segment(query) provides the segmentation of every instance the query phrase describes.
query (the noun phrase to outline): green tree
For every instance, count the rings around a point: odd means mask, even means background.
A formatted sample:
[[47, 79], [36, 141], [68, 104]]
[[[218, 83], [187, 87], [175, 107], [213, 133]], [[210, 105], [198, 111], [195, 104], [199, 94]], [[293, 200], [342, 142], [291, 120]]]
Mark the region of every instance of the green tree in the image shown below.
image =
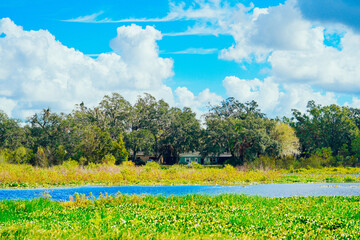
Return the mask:
[[33, 157], [33, 153], [31, 149], [28, 149], [22, 146], [20, 147], [19, 147], [10, 154], [10, 161], [11, 163], [20, 164], [29, 164], [32, 162], [34, 155]]
[[163, 100], [156, 101], [155, 97], [151, 96], [152, 95], [146, 93], [144, 97], [139, 97], [134, 107], [134, 115], [135, 117], [132, 126], [132, 130], [143, 129], [147, 129], [153, 136], [154, 140], [153, 151], [156, 159], [158, 162], [162, 154], [161, 150], [162, 146], [162, 140], [166, 138], [166, 131], [170, 124], [169, 105]]
[[277, 155], [280, 148], [280, 144], [269, 136], [275, 126], [275, 122], [266, 118], [257, 107], [257, 105], [254, 101], [243, 104], [232, 98], [223, 101], [220, 105], [211, 108], [209, 113], [206, 116], [206, 130], [204, 131], [202, 155], [219, 155], [222, 153], [227, 152], [232, 155], [232, 165], [240, 165], [247, 161], [252, 161], [261, 154]]
[[296, 132], [301, 144], [303, 153], [314, 153], [319, 149], [330, 147], [335, 157], [337, 155], [341, 147], [345, 144], [351, 146], [352, 141], [356, 139], [359, 135], [359, 130], [354, 120], [351, 110], [347, 107], [341, 107], [335, 104], [327, 106], [316, 105], [314, 101], [309, 101], [307, 107], [307, 114], [303, 114], [297, 110], [293, 110], [294, 122], [291, 124], [296, 128]]
[[128, 161], [128, 157], [129, 155], [125, 147], [125, 144], [121, 135], [120, 135], [118, 139], [118, 141], [113, 143], [114, 145], [114, 154], [116, 161], [115, 163], [118, 164], [120, 164], [125, 161]]
[[20, 127], [20, 121], [18, 120], [12, 119], [7, 116], [4, 112], [0, 111], [0, 148], [7, 148], [11, 150], [14, 150], [20, 147], [26, 142], [24, 129]]
[[113, 92], [111, 96], [106, 95], [100, 103], [98, 108], [103, 114], [103, 118], [102, 116], [103, 121], [100, 127], [101, 128], [108, 131], [114, 140], [121, 134], [129, 130], [130, 126], [129, 125], [130, 116], [132, 112], [132, 107], [130, 103], [123, 98], [120, 94]]
[[289, 124], [280, 122], [276, 124], [272, 133], [272, 138], [279, 142], [281, 147], [280, 154], [279, 152], [280, 157], [288, 157], [295, 156], [300, 154], [300, 143], [298, 138], [296, 134], [294, 127], [293, 129]]
[[173, 164], [179, 162], [179, 153], [194, 151], [199, 149], [200, 137], [201, 130], [199, 121], [196, 118], [196, 114], [192, 112], [190, 108], [185, 108], [182, 110], [178, 108], [171, 108], [169, 112], [170, 120], [170, 124], [166, 131], [166, 137], [162, 141], [162, 151], [164, 156], [164, 160], [166, 164]]
[[37, 150], [37, 152], [35, 158], [35, 165], [41, 167], [48, 167], [49, 165], [48, 159], [44, 149], [43, 147], [39, 146]]
[[153, 149], [154, 141], [154, 137], [152, 133], [148, 130], [146, 129], [136, 129], [138, 130], [134, 130], [129, 133], [125, 134], [124, 138], [126, 143], [126, 148], [129, 149], [132, 155], [131, 158], [132, 161], [135, 161], [136, 157], [136, 154], [141, 151], [145, 153], [143, 154], [148, 154], [152, 153]]
[[109, 133], [102, 131], [99, 127], [90, 125], [85, 127], [74, 129], [75, 132], [74, 135], [78, 140], [78, 144], [76, 147], [76, 153], [77, 155], [75, 159], [80, 159], [80, 157], [85, 157], [88, 163], [100, 163], [104, 156], [113, 152], [113, 142], [111, 137]]
[[50, 166], [57, 163], [56, 157], [56, 153], [58, 149], [59, 145], [67, 142], [67, 132], [66, 127], [63, 123], [65, 118], [64, 114], [60, 114], [53, 113], [48, 109], [44, 109], [39, 113], [35, 113], [32, 117], [28, 119], [29, 125], [26, 132], [28, 136], [31, 148], [36, 152], [39, 148], [47, 151], [47, 156]]

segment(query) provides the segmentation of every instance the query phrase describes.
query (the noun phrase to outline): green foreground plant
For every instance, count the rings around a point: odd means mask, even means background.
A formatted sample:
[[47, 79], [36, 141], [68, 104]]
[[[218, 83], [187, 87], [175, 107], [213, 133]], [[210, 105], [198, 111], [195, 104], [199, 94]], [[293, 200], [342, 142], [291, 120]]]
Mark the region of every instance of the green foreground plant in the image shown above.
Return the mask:
[[96, 200], [90, 200], [78, 198], [71, 202], [57, 202], [46, 199], [40, 199], [28, 201], [0, 201], [0, 238], [5, 239], [126, 239], [134, 238], [139, 239], [259, 239], [321, 239], [327, 238], [356, 239], [360, 238], [360, 197], [301, 197], [283, 198], [253, 197], [242, 195], [224, 195], [214, 196], [194, 195], [166, 197], [162, 196], [131, 196], [121, 194], [115, 197], [104, 196]]

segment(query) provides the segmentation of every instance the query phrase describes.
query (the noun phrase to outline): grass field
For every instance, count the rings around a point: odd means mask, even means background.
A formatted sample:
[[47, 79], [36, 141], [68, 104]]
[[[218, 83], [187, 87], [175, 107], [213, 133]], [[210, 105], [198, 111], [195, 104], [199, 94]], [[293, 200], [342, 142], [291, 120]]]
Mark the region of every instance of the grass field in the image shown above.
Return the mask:
[[71, 164], [65, 164], [48, 168], [39, 168], [28, 165], [22, 165], [2, 164], [0, 167], [0, 188], [26, 188], [43, 187], [66, 186], [95, 185], [105, 185], [109, 186], [116, 185], [185, 185], [234, 184], [272, 183], [327, 182], [360, 182], [359, 168], [332, 168], [310, 169], [282, 170], [254, 170], [242, 168], [235, 168], [227, 165], [223, 168], [209, 168], [205, 167], [197, 168], [189, 168], [177, 165], [171, 166], [162, 166], [155, 164], [140, 167], [130, 166], [93, 165], [84, 167]]
[[272, 198], [237, 195], [221, 195], [212, 197], [208, 196], [193, 195], [174, 197], [152, 196], [137, 196], [119, 195], [115, 197], [105, 197], [95, 200], [89, 200], [76, 197], [73, 202], [57, 202], [46, 199], [40, 199], [29, 201], [0, 201], [0, 238], [5, 239], [149, 239], [283, 239], [360, 239], [360, 197], [308, 197]]

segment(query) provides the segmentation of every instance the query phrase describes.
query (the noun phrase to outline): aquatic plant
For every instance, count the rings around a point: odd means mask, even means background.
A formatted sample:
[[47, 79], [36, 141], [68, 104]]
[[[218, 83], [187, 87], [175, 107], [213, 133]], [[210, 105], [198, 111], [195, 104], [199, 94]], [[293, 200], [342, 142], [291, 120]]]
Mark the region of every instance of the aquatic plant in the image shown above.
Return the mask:
[[298, 239], [360, 239], [360, 215], [358, 209], [360, 197], [308, 197], [272, 198], [238, 195], [223, 195], [215, 196], [193, 195], [168, 197], [160, 196], [140, 196], [118, 195], [114, 197], [103, 195], [100, 199], [92, 200], [78, 194], [74, 196], [71, 202], [57, 202], [46, 199], [40, 199], [29, 201], [0, 201], [0, 238], [7, 239], [97, 239]]

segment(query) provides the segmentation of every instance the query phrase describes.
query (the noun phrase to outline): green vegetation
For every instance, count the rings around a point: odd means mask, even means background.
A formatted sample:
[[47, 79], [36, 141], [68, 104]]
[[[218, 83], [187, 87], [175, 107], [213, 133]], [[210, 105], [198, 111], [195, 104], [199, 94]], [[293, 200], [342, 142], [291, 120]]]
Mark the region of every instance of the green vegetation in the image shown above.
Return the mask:
[[292, 118], [274, 119], [267, 118], [254, 101], [242, 103], [233, 98], [229, 98], [214, 106], [210, 106], [208, 111], [204, 116], [202, 126], [190, 108], [181, 109], [169, 106], [164, 100], [158, 100], [146, 93], [132, 105], [116, 92], [109, 96], [105, 96], [98, 106], [89, 109], [82, 102], [69, 114], [62, 113], [58, 114], [46, 109], [28, 118], [27, 124], [23, 124], [18, 120], [10, 118], [0, 110], [0, 163], [25, 164], [41, 167], [50, 167], [60, 165], [65, 161], [75, 161], [84, 166], [95, 164], [114, 163], [119, 166], [122, 162], [129, 160], [138, 165], [145, 165], [145, 160], [139, 157], [138, 153], [151, 157], [154, 161], [166, 165], [179, 164], [179, 154], [189, 152], [198, 152], [202, 158], [211, 157], [215, 158], [223, 154], [227, 156], [221, 163], [237, 166], [255, 166], [266, 169], [289, 169], [349, 166], [360, 166], [360, 109], [332, 105], [326, 106], [317, 105], [311, 100], [308, 105], [306, 114], [294, 109]]
[[134, 166], [134, 162], [126, 161], [120, 166], [114, 165], [115, 158], [104, 158], [109, 164], [90, 164], [86, 166], [81, 166], [75, 161], [66, 161], [62, 164], [48, 168], [35, 167], [28, 165], [0, 164], [0, 188], [24, 188], [45, 187], [68, 186], [91, 185], [121, 186], [128, 185], [147, 185], [151, 186], [162, 185], [207, 185], [220, 184], [224, 185], [253, 184], [313, 182], [360, 182], [359, 168], [332, 168], [310, 169], [278, 170], [264, 170], [239, 168], [235, 168], [229, 165], [222, 168], [211, 166], [207, 167], [199, 164], [195, 165], [191, 168], [179, 165], [165, 166], [154, 162], [150, 162], [144, 166]]
[[281, 198], [252, 197], [241, 195], [222, 195], [212, 197], [208, 196], [194, 195], [172, 197], [154, 196], [130, 196], [121, 194], [115, 197], [104, 196], [96, 200], [88, 200], [83, 197], [76, 195], [74, 200], [69, 202], [56, 202], [45, 199], [40, 199], [28, 201], [0, 201], [0, 238], [5, 239], [283, 239], [360, 239], [360, 197], [303, 197]]

